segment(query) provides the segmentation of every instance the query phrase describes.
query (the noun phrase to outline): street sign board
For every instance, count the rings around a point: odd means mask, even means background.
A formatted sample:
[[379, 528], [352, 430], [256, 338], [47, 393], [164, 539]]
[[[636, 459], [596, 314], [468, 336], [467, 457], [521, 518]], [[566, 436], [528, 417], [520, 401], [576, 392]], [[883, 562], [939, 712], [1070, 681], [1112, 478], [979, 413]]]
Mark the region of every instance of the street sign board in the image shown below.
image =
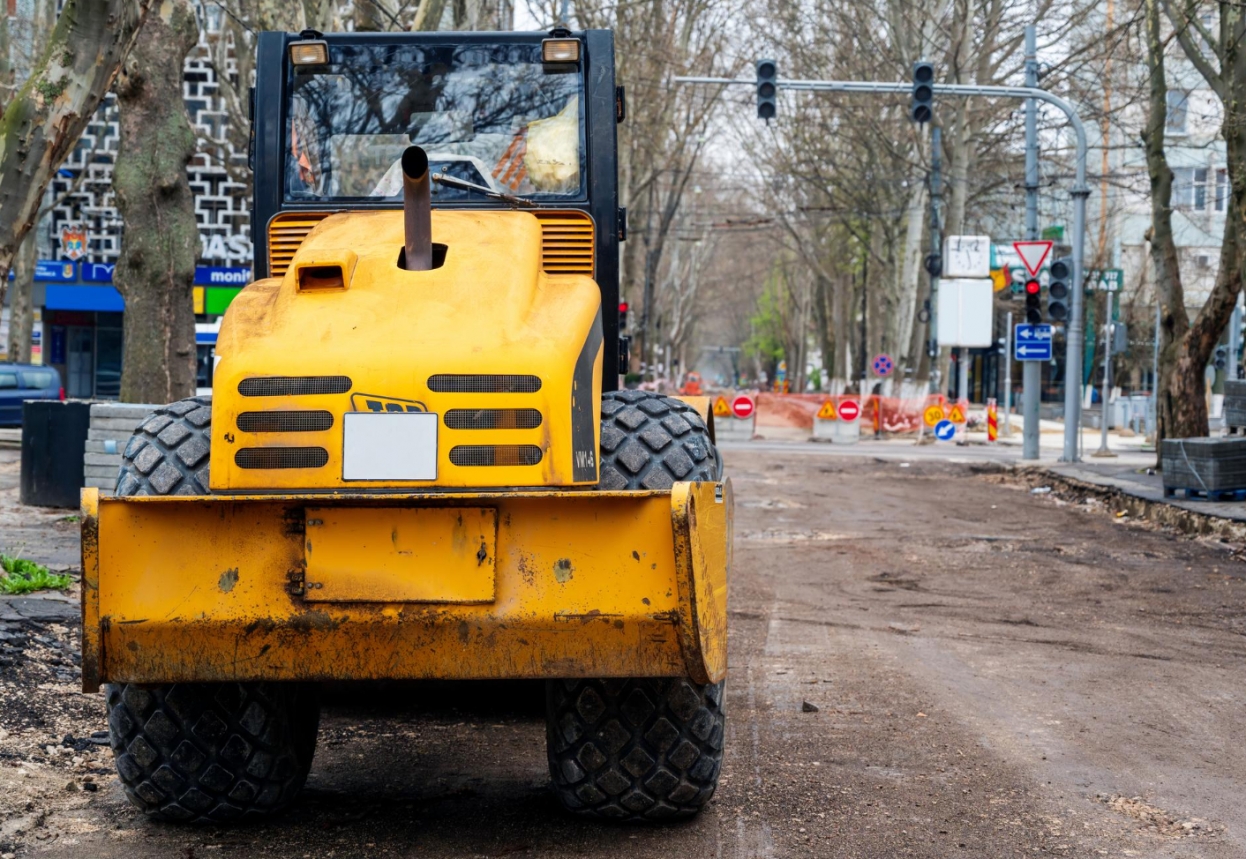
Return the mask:
[[731, 409], [725, 397], [719, 394], [714, 403], [713, 412], [714, 417], [729, 417], [731, 414]]
[[952, 405], [948, 413], [947, 420], [954, 424], [964, 423], [966, 419], [965, 409], [958, 403]]
[[742, 419], [746, 419], [752, 416], [755, 410], [755, 404], [752, 398], [745, 395], [739, 395], [732, 400], [731, 405], [732, 412], [736, 418]]
[[1123, 283], [1123, 269], [1103, 269], [1101, 270], [1093, 270], [1088, 273], [1085, 281], [1087, 289], [1115, 292], [1120, 290]]
[[934, 427], [934, 433], [937, 439], [943, 441], [948, 441], [952, 440], [955, 434], [955, 424], [948, 420], [942, 420]]
[[818, 420], [836, 420], [837, 414], [832, 401], [828, 399], [823, 403], [816, 416]]
[[1053, 241], [1019, 241], [1012, 244], [1014, 248], [1028, 272], [1032, 276], [1036, 276], [1053, 248]]
[[942, 266], [942, 278], [990, 278], [991, 242], [989, 236], [950, 236], [945, 239]]
[[925, 408], [923, 415], [923, 420], [926, 426], [932, 428], [945, 419], [945, 415], [943, 407], [937, 404], [933, 404]]
[[859, 416], [861, 411], [859, 402], [852, 400], [845, 400], [840, 403], [838, 411], [839, 417], [845, 421], [855, 421]]
[[1016, 324], [1014, 334], [1014, 354], [1015, 360], [1050, 361], [1052, 357], [1052, 347], [1053, 327], [1048, 324]]
[[986, 347], [993, 344], [993, 282], [988, 278], [976, 279], [952, 279], [940, 280], [938, 288], [936, 338], [940, 346]]
[[876, 356], [872, 364], [875, 374], [881, 377], [885, 377], [890, 376], [894, 368], [894, 363], [890, 356], [886, 354], [881, 354]]

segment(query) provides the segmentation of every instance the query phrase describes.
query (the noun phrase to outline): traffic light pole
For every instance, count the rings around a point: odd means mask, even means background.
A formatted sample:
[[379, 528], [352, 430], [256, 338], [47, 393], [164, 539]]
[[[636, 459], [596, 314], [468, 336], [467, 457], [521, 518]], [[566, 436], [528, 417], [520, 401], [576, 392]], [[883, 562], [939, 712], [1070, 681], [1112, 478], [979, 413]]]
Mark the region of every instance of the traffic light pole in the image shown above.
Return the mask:
[[[1084, 321], [1083, 268], [1086, 202], [1090, 192], [1086, 181], [1087, 137], [1083, 123], [1070, 103], [1054, 94], [1034, 86], [989, 86], [946, 84], [934, 84], [934, 95], [945, 96], [1032, 99], [1052, 104], [1064, 113], [1074, 131], [1076, 140], [1075, 179], [1072, 195], [1074, 200], [1073, 245], [1073, 296], [1066, 342], [1065, 428], [1063, 462], [1077, 462], [1081, 407], [1082, 367], [1084, 343]], [[776, 82], [780, 89], [800, 91], [887, 94], [911, 94], [912, 83], [817, 80], [780, 80]], [[708, 77], [677, 76], [675, 82], [694, 84], [756, 86], [757, 80]]]
[[[1028, 360], [1022, 362], [1022, 460], [1038, 460], [1040, 456], [1040, 422], [1041, 362]], [[1032, 241], [1039, 240], [1038, 213], [1037, 209], [1039, 185], [1037, 122], [1037, 102], [1031, 98], [1025, 101], [1025, 219], [1026, 239]], [[1030, 87], [1037, 87], [1036, 29], [1032, 24], [1025, 29], [1025, 84]]]

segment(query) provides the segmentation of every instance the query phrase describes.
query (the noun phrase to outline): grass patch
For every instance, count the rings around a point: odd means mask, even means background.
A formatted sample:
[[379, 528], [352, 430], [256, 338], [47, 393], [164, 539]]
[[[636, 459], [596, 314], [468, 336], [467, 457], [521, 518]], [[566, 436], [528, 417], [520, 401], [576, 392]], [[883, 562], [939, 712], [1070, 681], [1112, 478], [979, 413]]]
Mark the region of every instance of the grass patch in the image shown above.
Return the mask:
[[72, 582], [71, 576], [51, 574], [47, 567], [26, 559], [16, 558], [0, 554], [0, 594], [14, 595], [30, 593], [41, 590], [65, 590]]

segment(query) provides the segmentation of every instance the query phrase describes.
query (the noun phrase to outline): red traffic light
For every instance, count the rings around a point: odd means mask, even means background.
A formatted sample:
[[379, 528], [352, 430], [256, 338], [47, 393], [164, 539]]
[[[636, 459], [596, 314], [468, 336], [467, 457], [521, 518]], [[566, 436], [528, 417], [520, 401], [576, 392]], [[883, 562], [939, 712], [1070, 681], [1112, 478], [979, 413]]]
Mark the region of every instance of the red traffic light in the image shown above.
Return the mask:
[[1041, 286], [1038, 280], [1034, 279], [1030, 279], [1025, 282], [1024, 288], [1027, 295], [1038, 295], [1041, 290]]
[[618, 307], [619, 313], [625, 313], [629, 310], [629, 306], [627, 302], [620, 302]]

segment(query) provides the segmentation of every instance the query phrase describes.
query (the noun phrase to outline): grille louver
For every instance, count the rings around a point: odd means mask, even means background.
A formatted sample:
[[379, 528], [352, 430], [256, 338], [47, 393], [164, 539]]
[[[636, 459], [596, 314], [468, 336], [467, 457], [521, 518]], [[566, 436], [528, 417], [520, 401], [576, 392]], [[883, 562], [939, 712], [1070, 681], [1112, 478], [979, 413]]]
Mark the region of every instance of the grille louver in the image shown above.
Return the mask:
[[438, 374], [429, 378], [428, 385], [430, 391], [440, 393], [534, 393], [540, 391], [542, 383], [539, 377], [528, 375], [474, 375]]
[[328, 452], [322, 447], [287, 447], [285, 448], [245, 448], [238, 450], [235, 456], [235, 463], [239, 468], [250, 469], [320, 468], [328, 463]]
[[253, 377], [239, 381], [238, 390], [242, 396], [253, 397], [329, 394], [345, 393], [352, 388], [352, 380], [345, 376], [310, 376], [306, 377]]
[[306, 237], [330, 213], [301, 212], [279, 214], [270, 221], [268, 232], [269, 277], [282, 277], [286, 272], [295, 254]]
[[587, 214], [577, 211], [534, 211], [542, 226], [542, 269], [550, 274], [580, 274], [592, 277], [594, 273], [594, 224]]
[[255, 433], [307, 432], [323, 431], [331, 428], [334, 420], [332, 413], [324, 410], [300, 411], [244, 412], [237, 417], [237, 426], [240, 431]]
[[537, 409], [450, 409], [445, 415], [443, 420], [447, 428], [464, 430], [475, 429], [532, 429], [540, 426], [542, 422], [542, 415]]
[[449, 454], [450, 461], [457, 466], [530, 466], [539, 464], [542, 458], [542, 449], [534, 445], [463, 445], [453, 447]]

